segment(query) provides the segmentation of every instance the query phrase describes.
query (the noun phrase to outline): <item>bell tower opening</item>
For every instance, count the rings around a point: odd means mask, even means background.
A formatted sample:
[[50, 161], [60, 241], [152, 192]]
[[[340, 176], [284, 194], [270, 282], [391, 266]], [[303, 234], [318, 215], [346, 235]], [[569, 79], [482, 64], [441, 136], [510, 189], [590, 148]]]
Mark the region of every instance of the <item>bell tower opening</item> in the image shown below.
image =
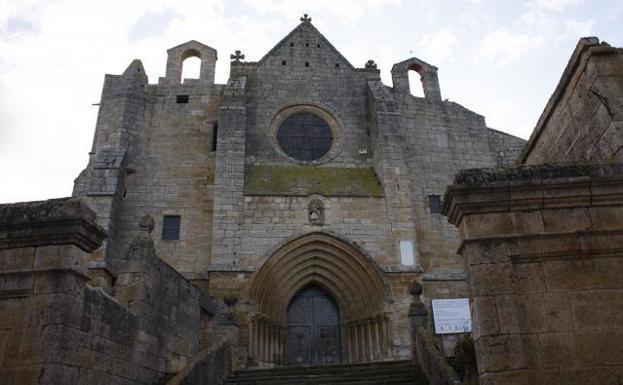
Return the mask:
[[287, 314], [286, 345], [286, 365], [311, 365], [334, 364], [340, 362], [340, 319], [338, 305], [331, 295], [319, 286], [311, 284], [297, 292], [288, 305]]

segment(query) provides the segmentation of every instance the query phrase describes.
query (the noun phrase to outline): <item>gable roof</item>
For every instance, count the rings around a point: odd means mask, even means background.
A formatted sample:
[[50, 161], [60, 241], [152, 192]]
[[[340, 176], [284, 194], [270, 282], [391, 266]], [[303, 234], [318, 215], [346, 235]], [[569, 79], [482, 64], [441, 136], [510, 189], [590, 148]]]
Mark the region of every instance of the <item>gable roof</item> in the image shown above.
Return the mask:
[[286, 42], [292, 38], [296, 33], [305, 28], [309, 28], [313, 34], [317, 36], [319, 40], [325, 44], [338, 58], [346, 63], [349, 68], [354, 70], [355, 68], [329, 41], [328, 39], [313, 26], [311, 22], [303, 21], [280, 41], [267, 53], [257, 62], [258, 66], [262, 64], [271, 56], [286, 44]]

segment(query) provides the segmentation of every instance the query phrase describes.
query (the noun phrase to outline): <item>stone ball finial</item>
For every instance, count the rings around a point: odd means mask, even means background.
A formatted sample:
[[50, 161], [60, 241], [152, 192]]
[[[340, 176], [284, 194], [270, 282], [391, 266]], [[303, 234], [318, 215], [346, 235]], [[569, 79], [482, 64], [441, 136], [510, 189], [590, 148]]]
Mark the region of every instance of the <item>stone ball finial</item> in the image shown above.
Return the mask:
[[408, 290], [411, 295], [417, 297], [421, 295], [423, 291], [423, 287], [422, 286], [418, 281], [414, 280], [413, 280], [411, 284], [409, 286]]
[[141, 217], [140, 217], [138, 221], [138, 225], [141, 230], [145, 230], [149, 233], [153, 233], [152, 232], [155, 226], [154, 218], [149, 215], [145, 215]]
[[365, 64], [365, 68], [368, 69], [377, 69], [377, 65], [374, 60], [368, 60]]

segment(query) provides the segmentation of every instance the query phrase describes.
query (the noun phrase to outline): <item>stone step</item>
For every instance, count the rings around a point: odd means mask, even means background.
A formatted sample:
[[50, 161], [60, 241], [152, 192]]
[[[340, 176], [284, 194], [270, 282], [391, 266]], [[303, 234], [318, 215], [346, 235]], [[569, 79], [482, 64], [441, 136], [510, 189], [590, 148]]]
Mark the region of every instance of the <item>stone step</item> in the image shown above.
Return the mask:
[[419, 375], [419, 372], [414, 370], [410, 370], [408, 371], [392, 371], [370, 372], [363, 373], [359, 372], [329, 373], [306, 374], [290, 375], [276, 375], [248, 376], [232, 377], [232, 381], [245, 381], [249, 379], [260, 381], [268, 380], [270, 379], [275, 380], [279, 379], [285, 381], [301, 379], [337, 379], [341, 378], [356, 379], [382, 379], [390, 377], [394, 378], [415, 376]]
[[281, 367], [265, 369], [244, 369], [236, 372], [237, 375], [251, 375], [255, 376], [264, 373], [276, 374], [291, 373], [309, 373], [328, 372], [332, 371], [337, 372], [341, 372], [345, 370], [360, 371], [374, 371], [384, 369], [393, 369], [404, 368], [409, 369], [413, 368], [413, 364], [407, 360], [403, 360], [399, 361], [392, 361], [376, 362], [353, 364], [336, 364], [312, 366], [285, 367]]
[[226, 380], [225, 385], [384, 385], [397, 385], [402, 384], [427, 385], [428, 382], [423, 372], [409, 361], [389, 361], [358, 364], [345, 364], [301, 367], [283, 367], [268, 369], [248, 369], [237, 371]]

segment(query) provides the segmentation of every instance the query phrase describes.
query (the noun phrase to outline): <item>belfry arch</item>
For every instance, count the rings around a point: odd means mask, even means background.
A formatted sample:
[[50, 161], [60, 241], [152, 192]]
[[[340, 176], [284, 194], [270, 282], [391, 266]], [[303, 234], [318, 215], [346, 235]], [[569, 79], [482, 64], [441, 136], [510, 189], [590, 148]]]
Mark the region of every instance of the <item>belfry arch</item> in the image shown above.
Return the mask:
[[279, 247], [253, 276], [250, 288], [250, 299], [256, 303], [258, 311], [251, 317], [250, 324], [249, 354], [255, 361], [282, 364], [288, 362], [285, 356], [288, 325], [287, 311], [292, 299], [303, 289], [311, 285], [321, 288], [333, 297], [339, 309], [340, 346], [342, 362], [361, 362], [381, 360], [389, 356], [390, 336], [389, 318], [386, 312], [389, 295], [389, 290], [380, 273], [379, 267], [356, 246], [331, 234], [316, 232], [300, 236]]

